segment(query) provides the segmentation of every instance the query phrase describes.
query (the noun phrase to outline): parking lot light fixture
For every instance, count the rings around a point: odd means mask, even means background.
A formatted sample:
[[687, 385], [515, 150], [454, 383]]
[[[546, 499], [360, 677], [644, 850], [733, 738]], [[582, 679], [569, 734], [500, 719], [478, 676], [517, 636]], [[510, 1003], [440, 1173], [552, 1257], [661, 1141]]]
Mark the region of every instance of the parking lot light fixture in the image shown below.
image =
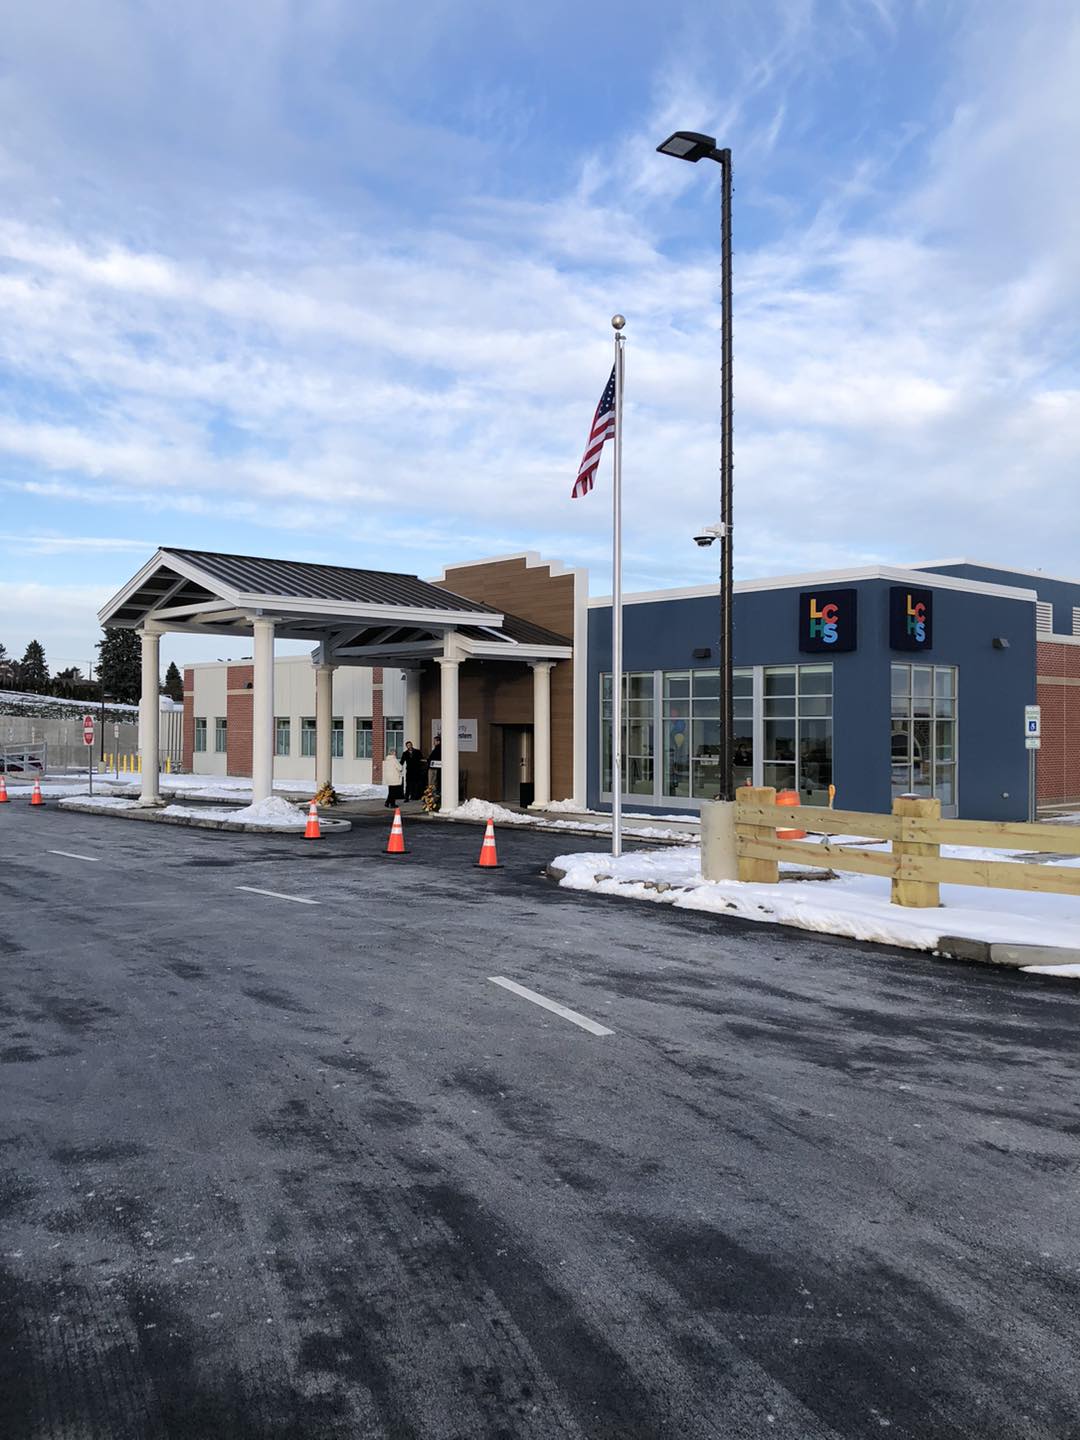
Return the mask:
[[[658, 152], [694, 163], [706, 158], [716, 161], [722, 169], [721, 204], [721, 479], [720, 568], [720, 646], [719, 650], [721, 738], [719, 800], [730, 802], [735, 800], [733, 732], [734, 724], [733, 671], [733, 551], [732, 522], [733, 460], [732, 377], [731, 150], [718, 148], [713, 137], [696, 132], [677, 131], [657, 147]], [[705, 533], [694, 538], [699, 545], [711, 543]]]

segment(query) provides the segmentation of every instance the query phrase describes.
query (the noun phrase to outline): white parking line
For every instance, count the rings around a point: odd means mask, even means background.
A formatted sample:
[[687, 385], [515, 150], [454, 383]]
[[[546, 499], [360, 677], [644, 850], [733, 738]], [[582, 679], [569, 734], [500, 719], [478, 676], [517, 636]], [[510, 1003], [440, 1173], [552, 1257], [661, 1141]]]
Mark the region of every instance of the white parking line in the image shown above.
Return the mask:
[[93, 857], [73, 852], [68, 852], [60, 850], [49, 850], [47, 853], [90, 862], [91, 863], [100, 863], [100, 857]]
[[317, 905], [321, 902], [310, 899], [292, 896], [259, 888], [239, 885], [236, 888], [247, 892], [307, 905]]
[[558, 1015], [597, 1036], [612, 1035], [614, 1032], [583, 1015], [543, 996], [504, 977], [488, 977], [491, 982]]

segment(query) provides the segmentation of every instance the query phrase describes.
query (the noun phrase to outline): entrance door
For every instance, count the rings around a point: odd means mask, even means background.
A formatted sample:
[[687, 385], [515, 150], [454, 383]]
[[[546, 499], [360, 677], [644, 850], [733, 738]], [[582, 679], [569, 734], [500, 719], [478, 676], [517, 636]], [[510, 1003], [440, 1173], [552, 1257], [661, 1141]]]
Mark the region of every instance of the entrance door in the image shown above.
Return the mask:
[[532, 767], [532, 726], [502, 725], [500, 729], [502, 733], [502, 799], [504, 803], [525, 806], [532, 803], [534, 789]]

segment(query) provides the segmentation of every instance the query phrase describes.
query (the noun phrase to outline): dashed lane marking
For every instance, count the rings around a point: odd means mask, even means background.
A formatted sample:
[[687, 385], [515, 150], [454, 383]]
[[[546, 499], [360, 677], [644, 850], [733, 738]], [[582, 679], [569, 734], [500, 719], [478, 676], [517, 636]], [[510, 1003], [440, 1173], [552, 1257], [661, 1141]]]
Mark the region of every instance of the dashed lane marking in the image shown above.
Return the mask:
[[310, 899], [288, 895], [260, 888], [240, 885], [235, 888], [246, 892], [306, 905], [317, 905], [321, 902]]
[[94, 857], [73, 852], [68, 852], [61, 850], [49, 850], [47, 853], [74, 859], [86, 861], [90, 863], [100, 863], [100, 857]]
[[504, 977], [488, 977], [491, 982], [519, 996], [552, 1012], [597, 1036], [604, 1036], [614, 1034], [612, 1030], [565, 1006]]

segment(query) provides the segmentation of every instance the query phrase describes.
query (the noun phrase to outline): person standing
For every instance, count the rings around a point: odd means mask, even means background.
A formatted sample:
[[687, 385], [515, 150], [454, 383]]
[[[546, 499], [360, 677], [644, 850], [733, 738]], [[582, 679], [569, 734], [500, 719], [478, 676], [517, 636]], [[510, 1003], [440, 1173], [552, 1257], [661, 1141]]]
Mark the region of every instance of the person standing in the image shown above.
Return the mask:
[[441, 737], [436, 739], [428, 758], [428, 766], [431, 782], [437, 795], [441, 796], [441, 770], [442, 766], [441, 755]]
[[404, 786], [404, 797], [406, 801], [414, 801], [421, 797], [424, 787], [425, 764], [423, 758], [411, 741], [406, 741], [402, 758]]
[[383, 808], [392, 808], [400, 804], [403, 797], [402, 772], [402, 766], [396, 753], [391, 750], [383, 760], [382, 771], [383, 779], [388, 788], [388, 793]]

